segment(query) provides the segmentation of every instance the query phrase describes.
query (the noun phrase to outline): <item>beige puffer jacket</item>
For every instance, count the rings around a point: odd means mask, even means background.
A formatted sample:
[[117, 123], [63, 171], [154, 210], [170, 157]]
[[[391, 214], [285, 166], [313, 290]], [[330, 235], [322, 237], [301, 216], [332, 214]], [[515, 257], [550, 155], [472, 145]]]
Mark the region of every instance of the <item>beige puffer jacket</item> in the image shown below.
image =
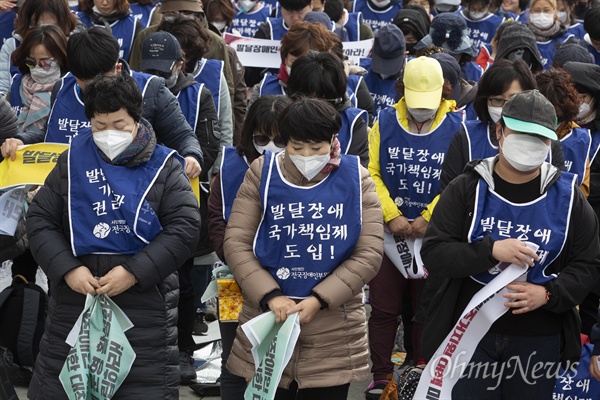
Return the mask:
[[[301, 332], [292, 358], [285, 369], [279, 386], [287, 388], [292, 380], [296, 380], [300, 388], [328, 387], [346, 384], [355, 381], [364, 381], [368, 376], [368, 349], [365, 312], [361, 299], [361, 288], [375, 276], [379, 269], [383, 252], [383, 226], [381, 206], [372, 180], [366, 168], [361, 167], [363, 217], [361, 234], [352, 255], [314, 288], [313, 292], [328, 304], [328, 308], [319, 311], [311, 322], [301, 326]], [[280, 288], [269, 272], [261, 267], [253, 252], [253, 240], [261, 218], [261, 208], [259, 192], [260, 180], [264, 157], [260, 157], [252, 163], [239, 190], [229, 219], [224, 241], [225, 256], [234, 275], [242, 290], [244, 299], [243, 308], [239, 318], [240, 325], [262, 313], [260, 303], [264, 296]], [[234, 374], [250, 380], [254, 374], [254, 364], [251, 352], [251, 345], [239, 326], [236, 338], [226, 366]], [[305, 186], [313, 185], [326, 176], [320, 174], [309, 184], [283, 152], [278, 158], [284, 178], [293, 184]]]

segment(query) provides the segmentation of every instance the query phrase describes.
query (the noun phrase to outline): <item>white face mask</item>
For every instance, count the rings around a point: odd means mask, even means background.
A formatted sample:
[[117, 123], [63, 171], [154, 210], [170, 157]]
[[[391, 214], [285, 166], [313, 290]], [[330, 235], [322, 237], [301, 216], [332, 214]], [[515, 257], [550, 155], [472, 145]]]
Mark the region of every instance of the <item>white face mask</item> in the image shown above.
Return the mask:
[[437, 109], [433, 109], [415, 108], [411, 108], [407, 107], [409, 113], [411, 114], [415, 121], [419, 122], [423, 122], [428, 120], [434, 117], [437, 112]]
[[488, 112], [493, 122], [496, 123], [499, 121], [501, 117], [502, 107], [497, 107], [489, 106], [488, 104]]
[[133, 142], [133, 132], [135, 129], [135, 124], [131, 132], [116, 130], [106, 130], [93, 133], [93, 139], [97, 147], [112, 161], [128, 147]]
[[567, 12], [563, 11], [558, 11], [557, 14], [557, 16], [560, 22], [564, 24], [565, 23], [567, 22], [567, 18], [568, 16]]
[[291, 74], [291, 67], [290, 67], [286, 65], [286, 67], [285, 65], [286, 71], [289, 77]]
[[218, 22], [212, 22], [212, 24], [220, 33], [224, 32], [227, 26], [225, 21], [220, 21]]
[[243, 13], [247, 13], [251, 11], [255, 6], [257, 4], [257, 0], [240, 0], [238, 3], [238, 8], [239, 6], [241, 12]]
[[287, 154], [296, 167], [302, 174], [309, 181], [315, 177], [325, 166], [329, 162], [330, 158], [330, 153], [322, 155], [305, 156], [297, 155]]
[[488, 15], [488, 11], [486, 10], [482, 10], [484, 11], [477, 12], [469, 11], [469, 15], [470, 19], [477, 21], [482, 19]]
[[51, 83], [58, 80], [61, 75], [61, 71], [57, 61], [52, 61], [51, 66], [48, 70], [44, 70], [44, 69], [38, 66], [30, 69], [30, 73], [31, 77], [36, 83], [41, 84], [46, 84]]
[[170, 89], [174, 87], [177, 81], [178, 77], [178, 73], [177, 72], [173, 72], [169, 78], [165, 79], [165, 86]]
[[284, 149], [279, 147], [272, 141], [270, 141], [267, 145], [261, 146], [253, 142], [255, 148], [258, 152], [258, 153], [262, 155], [263, 154], [265, 150], [267, 150], [273, 153], [277, 153], [282, 151]]
[[547, 29], [551, 27], [554, 23], [554, 13], [537, 13], [535, 14], [529, 14], [529, 21], [536, 27], [540, 29]]
[[501, 147], [504, 156], [508, 163], [517, 170], [523, 172], [530, 172], [540, 167], [548, 155], [550, 147], [541, 139], [531, 135], [523, 134], [512, 134], [506, 137], [502, 131], [502, 136], [504, 137], [504, 141]]

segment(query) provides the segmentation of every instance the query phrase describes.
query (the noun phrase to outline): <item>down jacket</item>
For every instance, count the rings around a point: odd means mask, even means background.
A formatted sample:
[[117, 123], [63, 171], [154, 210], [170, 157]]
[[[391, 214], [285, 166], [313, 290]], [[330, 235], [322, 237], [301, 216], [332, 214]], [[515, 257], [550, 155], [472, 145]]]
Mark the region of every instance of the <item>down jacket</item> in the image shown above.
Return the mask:
[[[313, 292], [328, 306], [318, 311], [311, 323], [302, 325], [300, 335], [291, 359], [284, 371], [279, 386], [287, 388], [293, 379], [297, 381], [299, 388], [330, 387], [368, 379], [368, 350], [365, 313], [361, 298], [361, 288], [376, 275], [380, 266], [383, 252], [383, 223], [380, 205], [373, 182], [365, 168], [361, 167], [362, 193], [362, 231], [352, 255], [335, 269], [329, 276], [315, 286]], [[228, 264], [242, 290], [244, 300], [239, 319], [240, 325], [262, 313], [261, 303], [266, 296], [280, 289], [270, 273], [261, 267], [253, 252], [253, 240], [261, 218], [261, 205], [259, 188], [264, 157], [262, 156], [252, 163], [237, 194], [225, 233], [224, 250]], [[250, 343], [239, 326], [237, 334], [226, 366], [232, 374], [249, 379], [254, 375], [254, 365]], [[321, 173], [308, 183], [284, 152], [278, 160], [284, 178], [293, 185], [310, 186], [325, 178]]]
[[[186, 259], [190, 258], [198, 239], [199, 217], [198, 205], [179, 161], [171, 156], [148, 192], [147, 199], [160, 220], [163, 230], [154, 240], [134, 256], [89, 254], [78, 258], [73, 255], [70, 243], [67, 196], [68, 192], [68, 159], [65, 151], [31, 205], [27, 218], [27, 231], [30, 238], [31, 251], [51, 282], [51, 294], [46, 325], [28, 394], [29, 399], [59, 400], [68, 398], [58, 378], [69, 349], [65, 339], [83, 309], [85, 297], [69, 288], [64, 279], [65, 274], [74, 268], [83, 265], [87, 266], [94, 276], [103, 276], [115, 266], [122, 265], [136, 276], [138, 283], [128, 290], [112, 298], [131, 320], [135, 326], [125, 333], [136, 354], [136, 358], [129, 374], [112, 399], [177, 399], [180, 380], [177, 341], [177, 307], [179, 294], [177, 270]], [[146, 162], [156, 146], [154, 140], [129, 163]]]

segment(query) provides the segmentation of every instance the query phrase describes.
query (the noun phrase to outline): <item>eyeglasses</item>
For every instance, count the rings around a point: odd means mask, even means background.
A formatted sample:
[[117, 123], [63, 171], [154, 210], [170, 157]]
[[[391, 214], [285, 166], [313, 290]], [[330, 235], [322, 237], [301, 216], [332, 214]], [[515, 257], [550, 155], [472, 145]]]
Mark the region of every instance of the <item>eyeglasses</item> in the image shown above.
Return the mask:
[[[271, 138], [267, 135], [258, 134], [253, 136], [253, 140], [256, 145], [260, 146], [264, 146], [268, 145], [271, 140]], [[286, 146], [281, 137], [281, 136], [277, 135], [273, 140], [273, 142], [277, 147], [282, 148], [286, 147]]]
[[37, 67], [42, 68], [42, 69], [47, 71], [48, 70], [52, 67], [52, 63], [55, 62], [55, 58], [51, 58], [40, 60], [36, 62], [34, 59], [29, 58], [25, 60], [25, 64], [29, 69], [33, 69]]
[[508, 100], [507, 99], [499, 98], [488, 98], [488, 101], [491, 106], [496, 107], [503, 107]]

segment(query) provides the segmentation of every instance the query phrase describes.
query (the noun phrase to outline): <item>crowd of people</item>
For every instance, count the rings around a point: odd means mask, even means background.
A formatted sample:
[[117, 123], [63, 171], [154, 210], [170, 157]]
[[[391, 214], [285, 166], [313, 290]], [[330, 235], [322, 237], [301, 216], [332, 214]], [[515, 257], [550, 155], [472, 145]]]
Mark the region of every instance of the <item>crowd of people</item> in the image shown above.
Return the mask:
[[[241, 290], [243, 302], [238, 322], [218, 322], [223, 346], [220, 388], [223, 400], [241, 400], [255, 370], [250, 342], [240, 325], [269, 310], [279, 323], [298, 312], [301, 332], [274, 399], [347, 399], [350, 382], [366, 382], [365, 399], [378, 399], [394, 375], [393, 355], [400, 323], [404, 332], [405, 366], [429, 366], [471, 301], [511, 263], [527, 273], [505, 286], [503, 311], [485, 324], [462, 328], [481, 331], [481, 339], [471, 345], [467, 370], [448, 388], [456, 399], [552, 398], [556, 373], [536, 378], [534, 365], [543, 364], [547, 370], [579, 360], [582, 334], [596, 344], [589, 373], [598, 380], [600, 271], [600, 4], [585, 0], [189, 0], [0, 0], [0, 140], [3, 162], [14, 161], [21, 146], [47, 142], [70, 145], [31, 202], [1, 260], [12, 259], [12, 273], [33, 282], [39, 265], [48, 278], [50, 299], [47, 320], [28, 393], [30, 400], [68, 398], [59, 376], [70, 349], [65, 340], [84, 307], [87, 295], [109, 295], [135, 325], [125, 333], [136, 354], [131, 370], [112, 398], [178, 399], [178, 385], [194, 382], [194, 336], [207, 334], [209, 312], [202, 298], [215, 263], [227, 263]], [[280, 68], [244, 66], [223, 34], [280, 41]], [[369, 56], [354, 60], [345, 55], [348, 42], [373, 40]], [[479, 364], [500, 368], [501, 385], [493, 386], [497, 377], [477, 374]], [[508, 368], [514, 359], [529, 367], [517, 374]], [[370, 312], [366, 317], [363, 292], [367, 286]], [[198, 182], [195, 199], [190, 182]]]

